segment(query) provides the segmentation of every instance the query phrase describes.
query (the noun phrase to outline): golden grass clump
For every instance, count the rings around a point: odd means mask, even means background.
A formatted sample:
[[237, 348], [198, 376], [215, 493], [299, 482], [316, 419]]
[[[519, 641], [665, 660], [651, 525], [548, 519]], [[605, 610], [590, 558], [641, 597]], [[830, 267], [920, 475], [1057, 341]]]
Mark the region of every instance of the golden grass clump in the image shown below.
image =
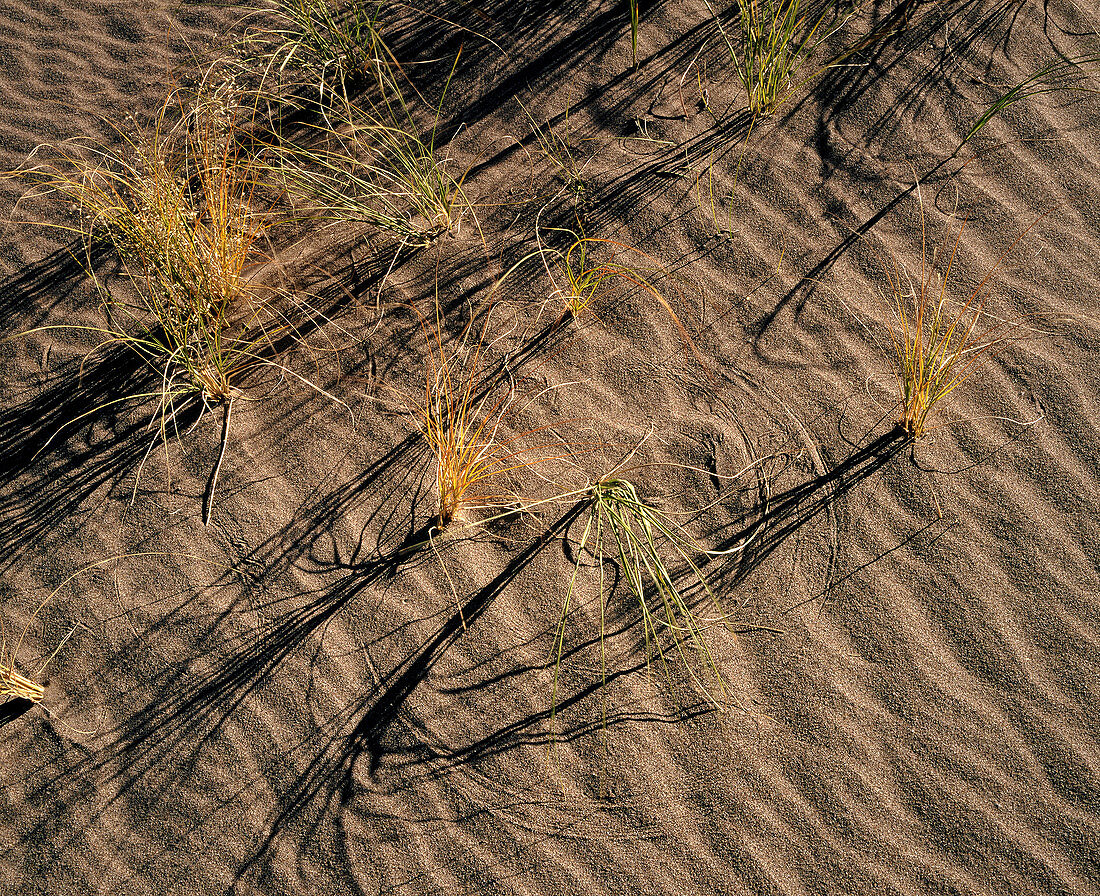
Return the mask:
[[[269, 168], [244, 147], [243, 129], [248, 119], [231, 82], [203, 83], [192, 93], [173, 91], [148, 128], [118, 125], [114, 144], [76, 140], [54, 147], [39, 147], [25, 166], [12, 174], [32, 184], [28, 194], [70, 202], [80, 216], [77, 224], [52, 224], [79, 234], [87, 248], [88, 270], [102, 298], [106, 321], [102, 326], [51, 325], [40, 330], [83, 329], [101, 336], [100, 348], [120, 344], [134, 351], [154, 371], [158, 385], [155, 392], [120, 397], [109, 402], [155, 397], [159, 400], [159, 434], [167, 444], [168, 426], [183, 407], [197, 403], [201, 411], [223, 405], [222, 449], [224, 453], [233, 401], [244, 396], [242, 380], [260, 368], [274, 368], [279, 376], [290, 372], [272, 359], [276, 338], [297, 337], [301, 304], [294, 305], [285, 289], [264, 282], [256, 273], [268, 262], [267, 248], [279, 193], [264, 182]], [[94, 248], [105, 244], [115, 251], [133, 291], [121, 294], [99, 279], [91, 262]], [[204, 501], [204, 518], [207, 522], [221, 454]]]
[[922, 246], [920, 272], [916, 279], [894, 260], [886, 272], [890, 293], [888, 297], [894, 320], [890, 332], [900, 408], [897, 424], [913, 440], [924, 436], [930, 415], [959, 385], [972, 376], [980, 359], [999, 348], [1032, 334], [1023, 324], [995, 316], [986, 309], [991, 279], [1004, 259], [1035, 223], [1022, 232], [994, 266], [974, 287], [960, 297], [953, 296], [952, 277], [966, 221], [961, 221], [955, 233], [929, 253], [923, 199], [920, 205]]
[[505, 508], [515, 503], [510, 493], [483, 491], [487, 483], [550, 458], [542, 454], [550, 445], [521, 446], [521, 442], [531, 435], [550, 429], [548, 425], [505, 435], [505, 416], [518, 415], [543, 393], [528, 397], [522, 408], [514, 408], [519, 397], [511, 381], [501, 396], [499, 378], [482, 376], [486, 335], [492, 319], [492, 305], [486, 313], [476, 342], [472, 337], [474, 319], [465, 327], [453, 351], [444, 345], [442, 321], [438, 318], [433, 328], [417, 311], [426, 344], [423, 397], [416, 405], [417, 427], [433, 457], [438, 501], [437, 521], [441, 529], [454, 522], [470, 522], [469, 513], [472, 509]]

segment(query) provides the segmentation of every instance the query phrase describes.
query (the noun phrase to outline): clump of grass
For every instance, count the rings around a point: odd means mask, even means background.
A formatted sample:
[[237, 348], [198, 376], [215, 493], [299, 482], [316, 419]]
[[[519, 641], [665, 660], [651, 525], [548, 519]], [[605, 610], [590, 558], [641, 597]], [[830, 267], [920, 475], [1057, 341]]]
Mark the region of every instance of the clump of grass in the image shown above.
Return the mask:
[[31, 625], [46, 604], [55, 595], [51, 594], [36, 610], [14, 643], [9, 643], [9, 636], [4, 616], [0, 613], [0, 703], [14, 698], [39, 704], [45, 695], [45, 687], [39, 680], [44, 670], [59, 652], [72, 635], [71, 631], [58, 644], [49, 656], [42, 660], [35, 670], [28, 675], [23, 674], [17, 665], [18, 656]]
[[[148, 394], [122, 396], [108, 403], [155, 397], [159, 402], [159, 432], [166, 445], [169, 426], [183, 407], [223, 408], [221, 449], [204, 497], [203, 518], [207, 523], [235, 401], [245, 396], [241, 383], [255, 370], [266, 367], [288, 372], [268, 357], [276, 336], [295, 336], [294, 322], [276, 304], [287, 292], [260, 281], [254, 274], [268, 261], [264, 251], [273, 219], [273, 199], [262, 184], [263, 167], [243, 152], [237, 138], [241, 112], [230, 85], [203, 85], [193, 97], [175, 91], [162, 107], [148, 131], [133, 124], [117, 127], [117, 146], [75, 141], [56, 147], [39, 147], [28, 165], [13, 174], [31, 183], [30, 194], [71, 202], [80, 216], [79, 224], [51, 225], [78, 232], [88, 249], [88, 270], [102, 297], [105, 325], [40, 327], [91, 331], [101, 337], [99, 349], [118, 343], [132, 350], [155, 372], [158, 387]], [[93, 247], [104, 243], [113, 248], [133, 289], [132, 296], [120, 296], [97, 277], [90, 262]]]
[[[590, 555], [598, 572], [601, 675], [607, 681], [606, 625], [608, 605], [611, 595], [606, 570], [609, 561], [617, 562], [619, 573], [636, 601], [644, 633], [647, 663], [657, 657], [667, 673], [669, 649], [673, 650], [707, 699], [717, 707], [726, 693], [725, 683], [706, 637], [706, 629], [712, 621], [728, 621], [698, 562], [706, 552], [666, 511], [641, 498], [634, 483], [616, 471], [595, 482], [581, 497], [586, 506], [585, 522], [578, 546], [577, 558], [559, 619], [555, 647], [551, 718], [556, 710], [566, 626], [574, 607], [584, 555]], [[705, 619], [697, 608], [699, 601], [709, 602], [716, 612], [714, 620]]]
[[802, 0], [737, 0], [739, 52], [709, 0], [703, 0], [717, 23], [739, 78], [746, 91], [748, 109], [755, 115], [773, 115], [796, 90], [826, 68], [837, 63], [842, 57], [834, 58], [808, 76], [796, 81], [799, 72], [823, 43], [848, 21], [849, 15], [835, 13], [833, 4]]
[[1021, 323], [1004, 320], [986, 310], [990, 281], [1002, 262], [1037, 221], [1020, 234], [994, 267], [971, 289], [960, 297], [953, 296], [952, 274], [967, 220], [961, 221], [956, 231], [929, 253], [923, 199], [920, 204], [922, 246], [920, 272], [916, 279], [894, 261], [886, 273], [895, 325], [890, 330], [900, 408], [897, 424], [911, 440], [923, 437], [930, 416], [952, 392], [973, 375], [981, 359], [1009, 343], [1020, 340], [1032, 332]]
[[[553, 262], [547, 269], [555, 288], [553, 296], [563, 305], [563, 314], [572, 319], [594, 311], [594, 306], [617, 285], [640, 288], [655, 298], [670, 316], [682, 333], [686, 333], [670, 303], [648, 277], [650, 271], [661, 272], [661, 265], [648, 254], [620, 242], [608, 239], [579, 236], [570, 231], [564, 231], [574, 239], [567, 249], [550, 253]], [[621, 259], [632, 255], [652, 264], [652, 268], [636, 266]], [[610, 257], [602, 262], [593, 259], [594, 249], [610, 249]]]
[[549, 122], [539, 125], [525, 106], [521, 105], [527, 117], [540, 152], [561, 178], [565, 190], [577, 204], [581, 202], [587, 197], [588, 189], [584, 173], [593, 156], [582, 162], [569, 130], [569, 111], [567, 106], [563, 121], [559, 127], [552, 126]]
[[372, 5], [360, 0], [351, 0], [335, 7], [326, 0], [279, 0], [276, 6], [276, 22], [274, 26], [249, 35], [245, 43], [262, 46], [260, 64], [266, 82], [268, 74], [277, 75], [287, 88], [316, 90], [319, 103], [323, 106], [332, 98], [341, 98], [346, 104], [349, 94], [349, 86], [370, 78], [379, 65], [397, 64], [382, 37], [380, 22], [381, 2]]
[[312, 213], [324, 220], [339, 223], [355, 222], [374, 226], [401, 239], [405, 245], [426, 246], [445, 233], [459, 229], [463, 209], [471, 207], [462, 187], [466, 175], [456, 176], [449, 171], [449, 159], [440, 156], [437, 145], [439, 117], [450, 79], [445, 83], [431, 130], [426, 138], [420, 136], [416, 119], [392, 70], [379, 66], [375, 71], [377, 96], [365, 106], [347, 103], [314, 128], [315, 146], [292, 145], [280, 147], [280, 164], [290, 192], [312, 206]]
[[509, 473], [549, 459], [543, 453], [550, 445], [522, 446], [521, 442], [530, 436], [548, 429], [548, 425], [505, 436], [505, 418], [515, 410], [517, 417], [538, 395], [528, 398], [523, 408], [514, 408], [519, 397], [511, 381], [501, 395], [496, 387], [500, 380], [482, 378], [482, 362], [493, 309], [489, 307], [475, 342], [472, 337], [474, 318], [463, 330], [456, 349], [450, 350], [444, 345], [442, 320], [438, 317], [433, 327], [417, 312], [428, 351], [425, 360], [423, 397], [417, 404], [417, 427], [433, 457], [438, 501], [437, 521], [441, 529], [455, 522], [469, 522], [471, 510], [511, 506], [511, 494], [485, 491], [486, 484], [498, 481]]

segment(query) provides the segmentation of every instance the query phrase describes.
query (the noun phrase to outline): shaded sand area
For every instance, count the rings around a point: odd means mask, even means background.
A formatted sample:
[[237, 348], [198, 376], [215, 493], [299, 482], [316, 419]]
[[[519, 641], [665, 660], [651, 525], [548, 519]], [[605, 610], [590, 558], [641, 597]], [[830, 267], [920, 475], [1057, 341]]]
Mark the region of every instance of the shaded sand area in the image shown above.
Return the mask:
[[[43, 701], [0, 704], [0, 893], [483, 894], [1100, 894], [1100, 602], [1097, 598], [1100, 488], [1100, 98], [1084, 92], [1026, 96], [960, 145], [981, 113], [1009, 88], [1060, 59], [1100, 55], [1100, 16], [1085, 3], [1012, 0], [868, 3], [818, 51], [817, 61], [876, 39], [796, 90], [774, 116], [753, 118], [714, 19], [702, 0], [642, 2], [634, 71], [626, 3], [451, 0], [386, 8], [380, 21], [421, 123], [465, 193], [451, 231], [419, 249], [366, 224], [274, 227], [256, 277], [280, 282], [302, 302], [301, 337], [241, 388], [207, 526], [202, 499], [220, 450], [221, 412], [181, 417], [159, 441], [156, 398], [158, 379], [133, 353], [77, 326], [105, 326], [95, 280], [119, 296], [131, 288], [109, 248], [87, 254], [76, 236], [38, 224], [80, 223], [72, 207], [21, 196], [27, 183], [1, 179], [0, 322], [0, 455], [0, 612], [19, 667], [48, 681]], [[0, 0], [0, 170], [17, 169], [37, 145], [84, 137], [111, 145], [149, 123], [168, 95], [246, 31], [273, 21], [218, 4]], [[988, 313], [1027, 329], [978, 360], [913, 444], [898, 432], [890, 277], [920, 272], [938, 246], [953, 302], [987, 279]], [[481, 486], [521, 512], [438, 531], [435, 464], [413, 412], [439, 350], [505, 411], [490, 429], [526, 463]], [[658, 622], [654, 643], [613, 547], [593, 558], [584, 489], [615, 470], [687, 532], [699, 550], [669, 567], [700, 622], [714, 664]], [[577, 320], [561, 319], [560, 255], [582, 229], [595, 262], [630, 261], [661, 298], [618, 277]]]

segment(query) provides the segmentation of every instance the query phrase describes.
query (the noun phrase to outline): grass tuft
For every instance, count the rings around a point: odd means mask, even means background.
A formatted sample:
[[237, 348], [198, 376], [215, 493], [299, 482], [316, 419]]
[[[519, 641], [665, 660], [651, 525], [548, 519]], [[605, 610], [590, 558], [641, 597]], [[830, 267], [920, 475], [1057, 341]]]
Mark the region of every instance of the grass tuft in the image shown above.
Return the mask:
[[[296, 90], [315, 91], [322, 108], [338, 98], [346, 104], [351, 86], [371, 79], [378, 67], [397, 64], [382, 37], [380, 21], [381, 3], [371, 4], [358, 0], [351, 0], [335, 7], [326, 0], [278, 0], [275, 26], [248, 35], [244, 42], [244, 66], [261, 68], [266, 83], [268, 74], [277, 76], [282, 89], [280, 93], [293, 95]], [[250, 45], [259, 45], [260, 50], [250, 52]]]
[[[99, 350], [118, 343], [134, 351], [156, 375], [158, 385], [153, 393], [117, 397], [108, 403], [155, 397], [159, 402], [159, 433], [166, 446], [169, 428], [183, 407], [223, 408], [222, 445], [204, 500], [204, 522], [208, 522], [213, 491], [227, 439], [233, 402], [246, 396], [244, 381], [261, 368], [273, 369], [279, 377], [291, 372], [271, 359], [277, 339], [296, 341], [301, 305], [294, 305], [285, 289], [265, 283], [255, 274], [265, 265], [277, 194], [263, 183], [266, 169], [242, 149], [239, 139], [242, 113], [231, 84], [202, 85], [193, 96], [175, 90], [167, 99], [149, 129], [118, 125], [115, 145], [76, 141], [36, 150], [27, 166], [12, 174], [31, 184], [29, 194], [70, 203], [79, 215], [78, 224], [50, 225], [77, 232], [87, 247], [88, 271], [101, 295], [106, 324], [81, 326], [59, 325], [41, 328], [91, 331], [100, 337]], [[98, 278], [91, 264], [94, 246], [107, 244], [116, 252], [133, 292], [120, 292]]]
[[361, 106], [347, 102], [312, 128], [316, 141], [311, 147], [298, 144], [280, 146], [277, 156], [290, 193], [311, 207], [310, 214], [330, 222], [368, 224], [391, 234], [410, 246], [426, 246], [445, 233], [458, 230], [463, 210], [471, 208], [463, 189], [464, 176], [455, 177], [448, 169], [449, 160], [440, 156], [437, 149], [437, 128], [449, 81], [444, 86], [431, 129], [425, 138], [420, 135], [416, 119], [392, 70], [380, 64], [375, 71], [375, 97]]
[[807, 77], [798, 79], [798, 73], [822, 44], [846, 23], [855, 7], [851, 6], [848, 15], [834, 11], [833, 4], [804, 0], [737, 0], [739, 52], [709, 0], [704, 0], [722, 35], [739, 78], [746, 91], [748, 108], [754, 115], [769, 116], [775, 113], [796, 90], [819, 73], [849, 55], [851, 51], [817, 69]]
[[[696, 559], [706, 554], [701, 547], [668, 513], [641, 498], [632, 482], [614, 472], [593, 484], [584, 496], [588, 509], [577, 552], [577, 558], [560, 615], [555, 648], [551, 709], [552, 720], [556, 709], [566, 624], [573, 610], [584, 554], [591, 556], [598, 571], [601, 671], [604, 682], [607, 676], [606, 626], [608, 605], [611, 595], [605, 572], [609, 560], [617, 562], [620, 573], [637, 603], [645, 638], [647, 665], [656, 656], [667, 673], [670, 638], [673, 650], [707, 699], [717, 708], [726, 693], [725, 683], [704, 633], [710, 621], [703, 618], [695, 605], [703, 598], [716, 609], [716, 621], [728, 622]], [[697, 667], [701, 662], [703, 675]]]
[[920, 273], [915, 279], [895, 260], [887, 272], [894, 323], [890, 331], [900, 406], [897, 424], [911, 439], [919, 439], [925, 434], [929, 417], [943, 401], [974, 373], [981, 359], [1005, 345], [1031, 335], [1032, 331], [1019, 322], [1007, 321], [990, 313], [986, 308], [991, 279], [1005, 257], [1037, 222], [1033, 222], [1014, 242], [982, 280], [960, 298], [953, 297], [951, 278], [967, 221], [961, 221], [956, 231], [929, 253], [923, 198], [920, 207], [922, 246]]
[[[474, 319], [463, 329], [457, 350], [449, 350], [444, 346], [441, 319], [432, 326], [416, 311], [428, 350], [425, 361], [423, 397], [417, 407], [417, 428], [433, 456], [438, 500], [437, 520], [441, 529], [455, 522], [469, 522], [470, 510], [512, 506], [511, 494], [485, 491], [485, 486], [509, 473], [551, 459], [543, 454], [550, 445], [521, 446], [526, 437], [548, 430], [549, 425], [505, 436], [505, 417], [512, 412], [518, 397], [512, 382], [503, 395], [498, 395], [492, 379], [481, 378], [485, 340], [494, 308], [488, 308], [475, 344], [470, 345]], [[527, 399], [524, 407], [537, 399], [538, 395]]]

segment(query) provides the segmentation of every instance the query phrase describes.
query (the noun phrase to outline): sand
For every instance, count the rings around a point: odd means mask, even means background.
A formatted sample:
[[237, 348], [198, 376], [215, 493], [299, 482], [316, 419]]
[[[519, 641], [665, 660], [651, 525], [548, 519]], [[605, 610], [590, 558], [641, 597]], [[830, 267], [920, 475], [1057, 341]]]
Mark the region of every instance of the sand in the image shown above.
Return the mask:
[[[527, 894], [1100, 894], [1100, 789], [1099, 414], [1100, 102], [1091, 94], [1050, 93], [1021, 100], [959, 148], [976, 117], [1007, 88], [1059, 58], [1098, 53], [1097, 13], [1070, 1], [869, 4], [829, 46], [891, 28], [879, 41], [798, 89], [775, 117], [753, 121], [704, 2], [643, 2], [637, 71], [632, 71], [625, 4], [489, 0], [409, 7], [387, 15], [394, 52], [434, 103], [461, 45], [437, 134], [473, 205], [458, 232], [393, 264], [394, 242], [364, 227], [318, 228], [278, 242], [275, 254], [332, 320], [284, 360], [336, 398], [292, 380], [237, 407], [209, 527], [201, 524], [201, 498], [220, 445], [216, 417], [149, 453], [155, 402], [105, 403], [148, 386], [132, 355], [103, 349], [88, 332], [30, 328], [102, 321], [77, 242], [38, 223], [66, 223], [66, 209], [20, 199], [21, 184], [0, 179], [0, 318], [7, 341], [0, 344], [0, 610], [27, 672], [67, 639], [42, 673], [44, 701], [0, 705], [0, 893]], [[438, 297], [449, 347], [473, 318], [493, 387], [521, 395], [501, 428], [546, 459], [493, 485], [527, 504], [581, 489], [624, 462], [642, 497], [671, 512], [712, 556], [698, 558], [731, 624], [695, 591], [725, 694], [698, 664], [650, 662], [637, 602], [619, 579], [607, 603], [602, 655], [597, 568], [583, 553], [554, 702], [556, 636], [585, 520], [572, 498], [448, 534], [410, 552], [437, 510], [431, 461], [411, 416], [428, 349], [412, 308], [430, 314]], [[112, 0], [2, 0], [0, 7], [0, 169], [15, 169], [38, 144], [80, 137], [109, 141], [122, 115], [148, 120], [170, 88], [242, 29], [243, 7]], [[983, 357], [912, 446], [896, 439], [888, 277], [896, 264], [919, 274], [923, 249], [951, 245], [964, 218], [950, 284], [961, 296], [993, 270], [988, 309], [1031, 334]], [[645, 291], [616, 289], [585, 318], [554, 328], [560, 310], [540, 261], [528, 260], [488, 299], [501, 274], [536, 248], [535, 229], [578, 225], [590, 235], [641, 249], [691, 341]], [[572, 141], [585, 192], [575, 197], [539, 148], [524, 110]]]

